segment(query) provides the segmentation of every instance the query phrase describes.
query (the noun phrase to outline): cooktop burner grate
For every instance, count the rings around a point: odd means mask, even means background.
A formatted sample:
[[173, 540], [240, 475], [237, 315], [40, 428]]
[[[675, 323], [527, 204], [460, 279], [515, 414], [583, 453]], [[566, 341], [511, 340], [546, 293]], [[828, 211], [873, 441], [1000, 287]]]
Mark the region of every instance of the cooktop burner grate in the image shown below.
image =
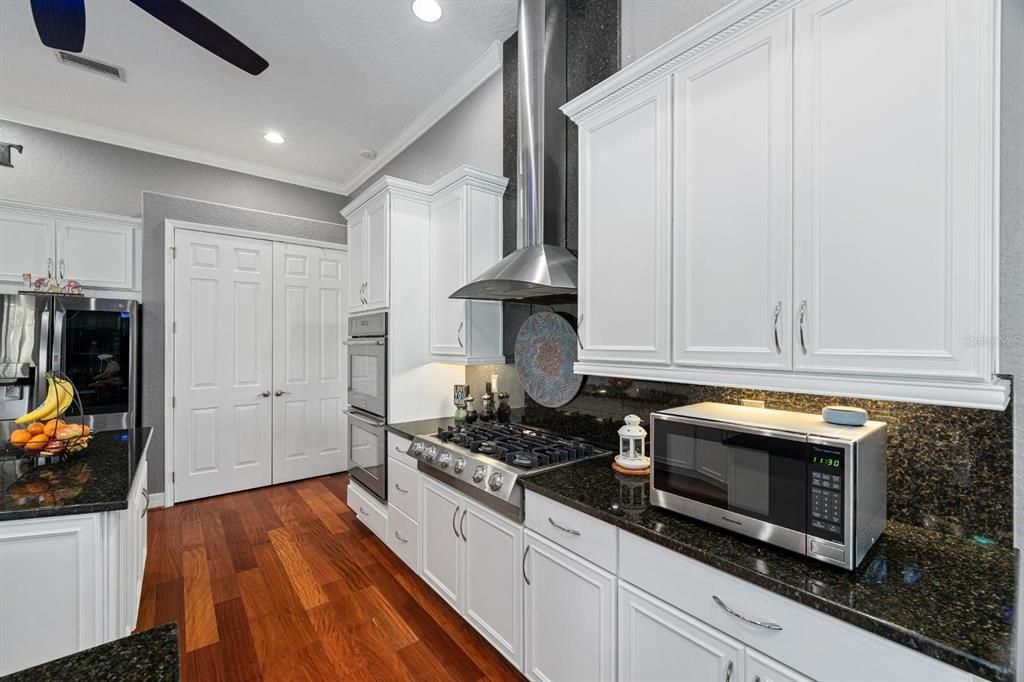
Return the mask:
[[564, 438], [516, 424], [475, 424], [439, 428], [437, 436], [442, 442], [467, 448], [472, 452], [486, 455], [520, 469], [529, 469], [573, 461], [598, 454], [607, 454], [606, 450], [597, 449], [591, 444], [576, 438]]

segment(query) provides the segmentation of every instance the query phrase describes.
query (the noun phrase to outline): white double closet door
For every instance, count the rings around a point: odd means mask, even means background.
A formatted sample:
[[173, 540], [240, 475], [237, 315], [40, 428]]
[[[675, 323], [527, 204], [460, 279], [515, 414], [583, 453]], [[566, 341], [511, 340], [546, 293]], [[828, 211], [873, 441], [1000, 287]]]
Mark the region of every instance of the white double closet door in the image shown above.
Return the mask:
[[183, 229], [174, 232], [174, 395], [174, 498], [177, 502], [347, 470], [346, 424], [344, 415], [347, 367], [343, 353], [346, 321], [348, 253], [341, 250]]

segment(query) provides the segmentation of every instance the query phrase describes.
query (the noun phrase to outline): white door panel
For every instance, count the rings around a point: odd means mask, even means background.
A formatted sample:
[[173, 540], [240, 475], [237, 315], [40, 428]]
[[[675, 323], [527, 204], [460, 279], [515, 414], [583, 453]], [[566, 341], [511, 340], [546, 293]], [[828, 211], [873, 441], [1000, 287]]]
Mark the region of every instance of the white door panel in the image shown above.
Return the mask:
[[364, 275], [365, 288], [364, 295], [366, 310], [373, 310], [387, 308], [389, 300], [389, 248], [390, 228], [389, 221], [390, 195], [385, 193], [367, 204], [363, 228], [364, 234], [364, 248], [366, 252], [366, 271]]
[[48, 265], [53, 275], [55, 249], [54, 240], [55, 227], [52, 219], [33, 215], [5, 211], [0, 217], [0, 281], [22, 284], [22, 273], [29, 272], [33, 279], [46, 276]]
[[78, 222], [70, 220], [57, 220], [56, 239], [57, 275], [78, 281], [82, 286], [106, 289], [138, 289], [134, 274], [136, 230], [132, 226], [120, 225], [102, 225], [89, 222]]
[[463, 232], [464, 191], [459, 190], [451, 192], [431, 206], [429, 270], [430, 274], [430, 352], [439, 355], [466, 355], [464, 340], [470, 336], [465, 328], [467, 302], [461, 299], [451, 299], [447, 297], [466, 283], [467, 279], [465, 248]]
[[347, 256], [345, 252], [315, 247], [274, 242], [274, 375], [273, 482], [278, 483], [341, 471], [347, 468], [346, 432], [342, 430], [343, 395], [347, 387], [342, 342], [346, 334], [344, 307], [347, 296]]
[[271, 421], [272, 398], [261, 395], [272, 390], [272, 318], [271, 314], [272, 250], [270, 242], [179, 229], [176, 233], [175, 291], [174, 386], [175, 502], [265, 485], [271, 482]]
[[445, 486], [421, 475], [420, 504], [420, 539], [422, 555], [422, 579], [455, 609], [459, 608], [462, 573], [462, 540], [457, 530], [458, 516], [463, 507], [463, 498]]
[[790, 337], [786, 325], [791, 305], [791, 236], [790, 111], [791, 107], [790, 16], [786, 15], [692, 61], [674, 75], [675, 185], [673, 316], [674, 362], [679, 364], [788, 369], [790, 365]]

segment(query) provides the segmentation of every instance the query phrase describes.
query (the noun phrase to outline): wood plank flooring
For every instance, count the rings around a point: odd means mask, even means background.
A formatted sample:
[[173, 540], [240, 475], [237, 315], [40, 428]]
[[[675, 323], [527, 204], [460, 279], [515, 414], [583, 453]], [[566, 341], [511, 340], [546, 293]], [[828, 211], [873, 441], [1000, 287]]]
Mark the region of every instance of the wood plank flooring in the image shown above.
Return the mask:
[[453, 610], [362, 525], [345, 503], [348, 476], [341, 474], [181, 504], [149, 514], [149, 548], [138, 623], [139, 631], [172, 621], [179, 623], [182, 679], [187, 682], [269, 680], [522, 680], [518, 672]]

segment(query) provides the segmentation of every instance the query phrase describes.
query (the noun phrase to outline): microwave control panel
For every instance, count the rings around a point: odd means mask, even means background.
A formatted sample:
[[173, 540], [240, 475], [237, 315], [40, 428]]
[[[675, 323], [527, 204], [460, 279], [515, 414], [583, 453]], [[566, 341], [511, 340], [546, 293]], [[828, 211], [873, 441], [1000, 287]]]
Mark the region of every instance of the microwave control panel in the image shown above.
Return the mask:
[[844, 504], [846, 483], [845, 478], [845, 450], [840, 447], [810, 443], [808, 455], [808, 535], [840, 543], [844, 543]]

